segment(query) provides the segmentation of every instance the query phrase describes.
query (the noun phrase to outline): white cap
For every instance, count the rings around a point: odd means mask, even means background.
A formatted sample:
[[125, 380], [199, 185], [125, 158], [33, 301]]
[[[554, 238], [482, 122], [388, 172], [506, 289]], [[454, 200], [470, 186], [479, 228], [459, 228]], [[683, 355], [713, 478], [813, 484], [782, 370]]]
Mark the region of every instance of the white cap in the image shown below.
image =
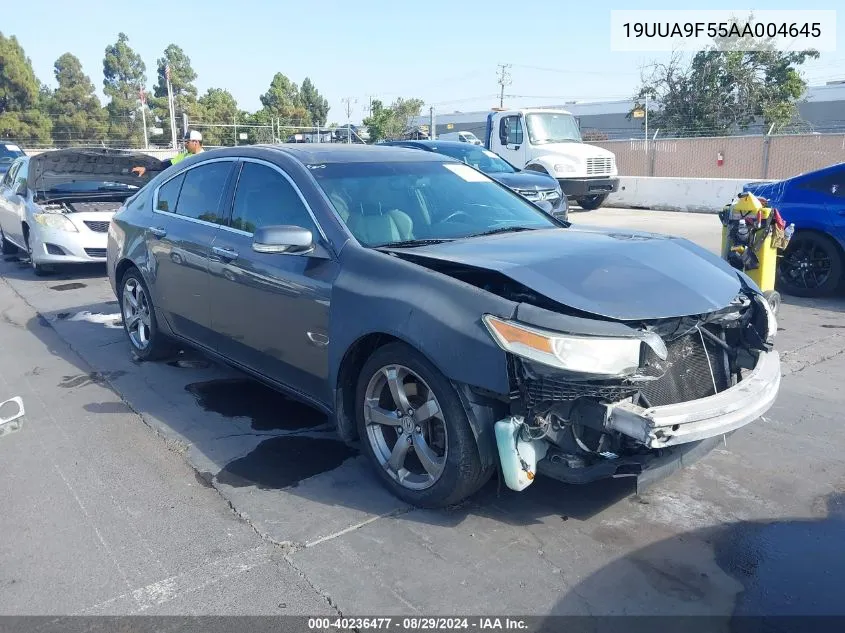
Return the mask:
[[195, 140], [198, 141], [202, 141], [202, 135], [199, 131], [195, 130], [191, 130], [185, 134], [184, 139], [186, 141], [191, 141]]

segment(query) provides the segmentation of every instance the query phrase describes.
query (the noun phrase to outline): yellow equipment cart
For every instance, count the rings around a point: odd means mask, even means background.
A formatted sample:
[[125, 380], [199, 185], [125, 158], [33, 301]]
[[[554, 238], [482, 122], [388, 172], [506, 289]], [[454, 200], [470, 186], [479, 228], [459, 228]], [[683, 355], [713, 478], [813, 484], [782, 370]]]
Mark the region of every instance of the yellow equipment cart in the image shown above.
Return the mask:
[[734, 267], [745, 272], [763, 291], [776, 315], [780, 305], [780, 295], [775, 289], [778, 250], [785, 250], [794, 229], [793, 225], [786, 227], [778, 211], [770, 207], [767, 200], [759, 198], [748, 192], [741, 192], [732, 203], [725, 206], [719, 215], [722, 223], [722, 257]]

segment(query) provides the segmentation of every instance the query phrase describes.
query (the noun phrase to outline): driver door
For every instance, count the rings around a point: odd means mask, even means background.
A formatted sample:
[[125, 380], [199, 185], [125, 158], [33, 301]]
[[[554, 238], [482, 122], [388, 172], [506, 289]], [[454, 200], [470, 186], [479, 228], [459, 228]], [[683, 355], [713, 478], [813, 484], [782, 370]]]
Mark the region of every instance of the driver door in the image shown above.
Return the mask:
[[526, 141], [523, 122], [521, 115], [511, 115], [500, 118], [498, 133], [501, 146], [499, 153], [506, 160], [521, 170], [526, 164]]

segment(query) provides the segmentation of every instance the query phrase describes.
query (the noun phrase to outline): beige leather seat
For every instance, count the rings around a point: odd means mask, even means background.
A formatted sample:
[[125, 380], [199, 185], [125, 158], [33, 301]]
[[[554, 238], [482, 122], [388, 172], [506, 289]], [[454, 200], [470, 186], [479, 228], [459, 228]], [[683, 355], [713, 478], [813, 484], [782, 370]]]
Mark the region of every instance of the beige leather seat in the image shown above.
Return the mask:
[[396, 208], [385, 212], [365, 213], [351, 213], [347, 221], [348, 227], [358, 240], [366, 244], [378, 244], [413, 239], [413, 223], [409, 215]]

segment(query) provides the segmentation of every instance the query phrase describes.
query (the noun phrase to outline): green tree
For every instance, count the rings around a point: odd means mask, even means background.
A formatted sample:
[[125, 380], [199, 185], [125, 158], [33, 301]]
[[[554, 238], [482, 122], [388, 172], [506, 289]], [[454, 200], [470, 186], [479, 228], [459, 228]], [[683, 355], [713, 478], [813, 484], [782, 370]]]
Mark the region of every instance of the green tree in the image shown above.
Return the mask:
[[[778, 129], [792, 122], [797, 114], [797, 104], [807, 87], [798, 69], [806, 60], [818, 58], [818, 50], [790, 52], [777, 51], [770, 40], [745, 38], [735, 35], [715, 39], [708, 48], [695, 54], [687, 64], [677, 53], [667, 63], [651, 65], [650, 77], [644, 79], [635, 97], [635, 110], [643, 108], [647, 98], [660, 107], [649, 111], [650, 124], [669, 133], [697, 136], [726, 135], [736, 130], [745, 130], [756, 122]], [[747, 21], [753, 24], [753, 14]]]
[[328, 101], [319, 92], [314, 86], [307, 76], [303, 82], [300, 90], [300, 94], [302, 102], [308, 112], [313, 125], [325, 126], [329, 109]]
[[128, 37], [123, 33], [119, 33], [117, 41], [106, 47], [103, 65], [104, 79], [104, 92], [110, 100], [107, 106], [109, 122], [108, 136], [111, 141], [119, 141], [134, 146], [140, 146], [143, 142], [142, 118], [139, 111], [140, 105], [140, 91], [146, 84], [146, 67], [142, 59], [128, 44]]
[[50, 143], [51, 121], [41, 108], [44, 103], [42, 88], [34, 73], [31, 63], [15, 36], [6, 37], [0, 31], [0, 137], [17, 141], [22, 145]]
[[58, 86], [50, 98], [50, 112], [53, 119], [53, 140], [58, 145], [87, 144], [105, 139], [107, 130], [107, 115], [95, 93], [95, 88], [89, 77], [83, 73], [81, 63], [73, 54], [66, 53], [57, 59], [54, 65], [55, 76]]
[[[198, 115], [203, 122], [218, 124], [233, 124], [239, 112], [236, 100], [227, 90], [216, 88], [209, 88], [205, 94], [198, 99]], [[218, 127], [203, 128], [203, 145], [225, 145], [230, 146], [235, 144], [234, 128]]]
[[[268, 91], [260, 97], [263, 108], [259, 118], [269, 123], [273, 118], [278, 119], [280, 125], [287, 126], [307, 126], [311, 124], [309, 112], [303, 102], [298, 86], [282, 73], [276, 73], [272, 80]], [[282, 136], [286, 135], [288, 131], [283, 131]]]
[[197, 76], [191, 65], [190, 59], [178, 45], [170, 44], [164, 51], [164, 55], [157, 60], [157, 82], [154, 88], [154, 97], [149, 101], [153, 113], [161, 122], [165, 138], [171, 138], [166, 71], [168, 65], [170, 69], [170, 81], [173, 95], [177, 132], [177, 138], [182, 127], [182, 115], [187, 113], [190, 126], [191, 120], [202, 120], [197, 99], [198, 91], [194, 84]]
[[415, 98], [408, 99], [398, 98], [388, 108], [379, 100], [373, 100], [370, 115], [363, 120], [363, 124], [368, 130], [371, 142], [376, 142], [380, 140], [392, 140], [401, 138], [409, 132], [414, 118], [419, 116], [424, 103], [421, 99]]

